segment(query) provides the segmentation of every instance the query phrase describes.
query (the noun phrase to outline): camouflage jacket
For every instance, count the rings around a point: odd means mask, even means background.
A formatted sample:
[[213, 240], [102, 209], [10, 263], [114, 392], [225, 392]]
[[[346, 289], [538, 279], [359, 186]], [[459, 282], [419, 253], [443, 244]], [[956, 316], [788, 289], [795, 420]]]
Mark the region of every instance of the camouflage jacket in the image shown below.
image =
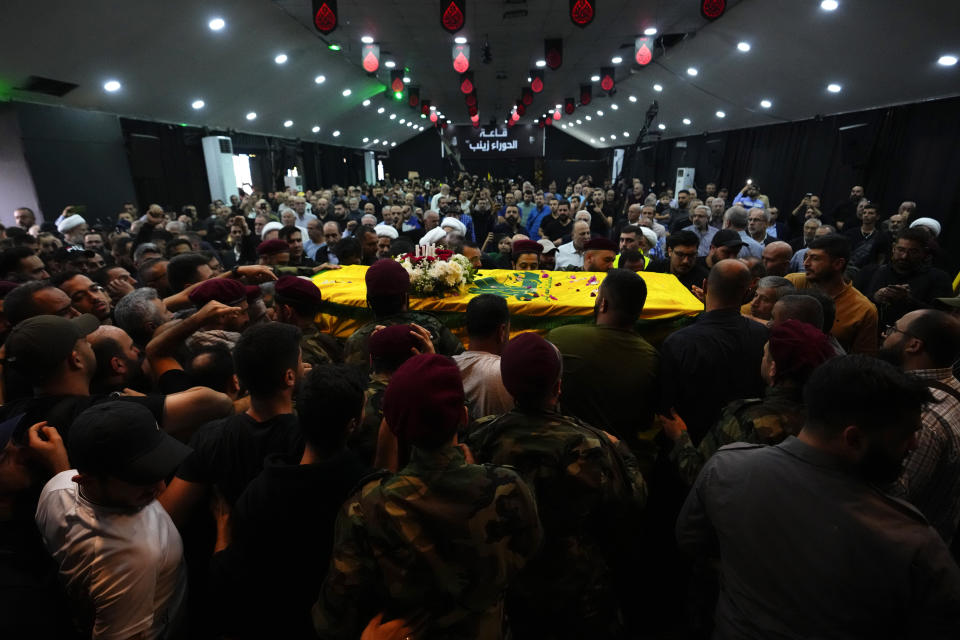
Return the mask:
[[329, 347], [320, 331], [316, 326], [311, 324], [307, 328], [303, 329], [301, 341], [302, 358], [304, 362], [314, 366], [318, 366], [324, 364], [332, 363], [334, 359], [328, 351]]
[[706, 462], [720, 447], [736, 442], [777, 445], [789, 435], [797, 435], [802, 427], [804, 419], [804, 409], [801, 396], [802, 389], [791, 387], [776, 386], [767, 388], [766, 395], [762, 398], [739, 400], [729, 403], [724, 409], [719, 420], [704, 437], [698, 447], [694, 445], [688, 433], [683, 432], [668, 456], [676, 462], [681, 477], [687, 484], [692, 485]]
[[413, 448], [409, 464], [396, 474], [382, 474], [366, 479], [357, 493], [347, 500], [338, 516], [331, 564], [313, 613], [314, 626], [320, 637], [357, 639], [370, 618], [383, 611], [385, 621], [398, 618], [421, 621], [413, 637], [452, 639], [501, 638], [503, 595], [510, 580], [536, 551], [543, 537], [533, 497], [515, 472], [499, 466], [468, 464], [460, 448], [449, 447], [429, 452]]
[[[624, 545], [635, 545], [640, 512], [645, 505], [647, 490], [636, 460], [626, 445], [607, 433], [577, 419], [548, 410], [532, 411], [515, 409], [507, 414], [482, 418], [468, 437], [468, 443], [477, 461], [513, 466], [533, 490], [544, 531], [544, 547], [510, 591], [508, 616], [539, 616], [544, 625], [576, 625], [578, 621], [595, 619], [615, 620], [618, 607], [615, 573], [625, 564]], [[548, 632], [540, 637], [552, 637]]]
[[356, 453], [364, 463], [372, 466], [376, 449], [380, 425], [383, 418], [381, 404], [389, 379], [389, 375], [381, 373], [371, 373], [367, 388], [365, 391], [363, 421], [348, 437], [347, 446]]
[[414, 323], [424, 327], [430, 334], [437, 354], [449, 356], [456, 355], [464, 351], [462, 343], [437, 317], [429, 313], [414, 311], [407, 311], [374, 320], [361, 327], [350, 336], [346, 341], [344, 349], [344, 358], [347, 364], [358, 364], [364, 367], [369, 367], [368, 342], [369, 336], [378, 325], [388, 326], [397, 324]]

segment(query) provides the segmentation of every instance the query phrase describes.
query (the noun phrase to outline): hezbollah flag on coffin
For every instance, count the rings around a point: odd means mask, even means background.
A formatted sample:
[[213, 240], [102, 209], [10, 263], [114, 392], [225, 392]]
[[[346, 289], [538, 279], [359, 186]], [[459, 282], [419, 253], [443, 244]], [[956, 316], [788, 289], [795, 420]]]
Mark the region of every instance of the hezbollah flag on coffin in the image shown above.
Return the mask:
[[[481, 294], [494, 294], [506, 299], [511, 316], [511, 328], [514, 333], [533, 330], [543, 333], [563, 324], [591, 322], [598, 289], [604, 277], [603, 273], [548, 271], [518, 271], [481, 269], [472, 283], [464, 286], [459, 294], [438, 298], [410, 298], [410, 309], [430, 312], [437, 316], [459, 337], [464, 338], [465, 311], [470, 299]], [[317, 321], [321, 329], [339, 338], [345, 338], [374, 317], [366, 305], [365, 266], [349, 266], [341, 269], [322, 272], [311, 278], [322, 292], [324, 301], [322, 311]], [[677, 320], [687, 320], [703, 311], [703, 305], [673, 275], [641, 272], [640, 276], [646, 281], [648, 293], [641, 319], [640, 331], [647, 333], [646, 329], [672, 327]]]

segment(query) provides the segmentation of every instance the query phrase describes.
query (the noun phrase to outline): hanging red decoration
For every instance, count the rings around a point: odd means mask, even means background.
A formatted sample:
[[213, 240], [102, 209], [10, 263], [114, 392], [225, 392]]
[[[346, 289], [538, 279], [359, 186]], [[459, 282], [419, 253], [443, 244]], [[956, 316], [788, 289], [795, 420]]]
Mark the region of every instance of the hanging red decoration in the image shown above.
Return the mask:
[[376, 72], [380, 65], [380, 48], [378, 44], [365, 44], [362, 48], [362, 65], [365, 71], [371, 74]]
[[473, 92], [474, 88], [473, 81], [472, 83], [473, 73], [471, 72], [467, 72], [462, 74], [461, 73], [460, 91], [464, 94], [469, 94]]
[[476, 95], [475, 93], [471, 93], [466, 96], [465, 101], [468, 106], [474, 106], [477, 104], [477, 100]]
[[448, 123], [446, 119], [442, 119], [440, 123], [441, 128], [444, 130], [446, 130], [448, 126]]
[[638, 37], [635, 41], [635, 54], [634, 58], [636, 63], [641, 66], [645, 66], [651, 62], [653, 57], [653, 39], [650, 37]]
[[544, 86], [543, 75], [544, 75], [542, 70], [530, 70], [530, 77], [532, 78], [530, 87], [533, 93], [539, 93], [543, 90]]
[[441, 12], [440, 18], [442, 27], [448, 32], [453, 33], [462, 29], [465, 23], [464, 0], [441, 0], [440, 4]]
[[613, 67], [601, 67], [601, 78], [600, 85], [603, 90], [609, 92], [615, 87], [615, 72]]
[[511, 120], [515, 122], [519, 120], [520, 117], [519, 113], [515, 112], [514, 111], [511, 115]]
[[521, 103], [516, 106], [516, 112], [521, 116], [525, 115], [526, 109], [526, 107]]
[[709, 20], [714, 20], [720, 17], [724, 13], [726, 6], [726, 0], [701, 0], [701, 13], [703, 17]]
[[553, 114], [552, 119], [558, 121], [561, 119], [561, 113], [559, 109], [556, 109]]
[[438, 119], [438, 117], [435, 111], [431, 111], [429, 117], [430, 121], [436, 123]]
[[565, 98], [564, 105], [564, 110], [567, 115], [573, 114], [575, 110], [575, 102], [574, 98]]
[[313, 14], [313, 22], [316, 29], [325, 35], [331, 33], [338, 25], [338, 13], [337, 0], [312, 0]]
[[562, 39], [558, 38], [544, 39], [544, 57], [547, 67], [553, 70], [558, 69], [562, 64], [563, 58]]
[[408, 91], [408, 103], [410, 107], [417, 107], [419, 103], [420, 99], [420, 87], [410, 87]]
[[524, 105], [528, 106], [532, 104], [533, 98], [533, 93], [529, 87], [523, 87], [521, 94], [521, 100]]
[[453, 46], [452, 53], [453, 67], [456, 72], [463, 73], [469, 69], [470, 64], [469, 60], [470, 54], [470, 48], [469, 44], [457, 44]]
[[586, 84], [580, 86], [580, 102], [582, 106], [589, 105], [592, 99], [592, 85]]
[[421, 114], [427, 115], [431, 113], [430, 107], [432, 102], [428, 100], [423, 100], [421, 103]]
[[596, 0], [569, 0], [569, 15], [572, 22], [577, 26], [583, 28], [590, 24], [593, 20], [595, 16], [596, 6]]
[[471, 117], [471, 118], [475, 116], [478, 112], [478, 109], [476, 105], [472, 105], [474, 106], [468, 106], [468, 113]]
[[472, 122], [477, 123], [479, 122], [479, 115], [477, 114], [473, 114], [470, 118]]
[[390, 89], [394, 92], [400, 92], [404, 91], [403, 72], [402, 70], [395, 70], [391, 72], [391, 78]]

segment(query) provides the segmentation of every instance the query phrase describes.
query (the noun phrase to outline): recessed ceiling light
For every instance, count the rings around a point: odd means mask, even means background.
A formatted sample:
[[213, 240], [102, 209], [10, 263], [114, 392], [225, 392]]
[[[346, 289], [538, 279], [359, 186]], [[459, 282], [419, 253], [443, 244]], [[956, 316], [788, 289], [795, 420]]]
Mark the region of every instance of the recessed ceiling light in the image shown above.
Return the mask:
[[604, 115], [602, 110], [597, 110], [596, 113], [598, 117], [602, 117]]
[[586, 115], [585, 118], [587, 121], [591, 121], [592, 119], [593, 118], [589, 115]]
[[526, 80], [528, 83], [532, 81], [532, 79], [529, 75]]
[[841, 91], [842, 90], [842, 86], [838, 84], [834, 83], [832, 83], [827, 86], [827, 90], [832, 93], [837, 93]]
[[221, 18], [214, 18], [209, 21], [208, 26], [211, 30], [216, 31], [223, 29], [225, 25], [225, 21]]
[[328, 49], [334, 51], [340, 51], [342, 48], [340, 44], [335, 43], [332, 43], [328, 44]]
[[724, 118], [726, 114], [722, 111], [717, 111], [715, 115], [719, 118]]
[[385, 108], [383, 107], [379, 107], [377, 111], [378, 114], [382, 114], [385, 112]]
[[342, 91], [342, 95], [345, 97], [349, 97], [352, 93], [352, 90], [348, 88]]
[[369, 138], [368, 137], [364, 137], [362, 140], [363, 143], [365, 143], [369, 142]]
[[626, 131], [624, 131], [623, 134], [624, 138], [629, 137], [629, 133]]
[[948, 54], [941, 56], [938, 60], [938, 64], [942, 66], [953, 66], [957, 64], [958, 60], [957, 56]]
[[365, 99], [362, 103], [362, 106], [367, 107], [371, 104], [371, 101], [369, 99]]
[[579, 119], [577, 119], [576, 122], [578, 125], [582, 125], [582, 121]]
[[293, 125], [293, 121], [291, 120], [286, 120], [285, 122], [284, 120], [283, 126], [287, 128], [291, 127]]
[[396, 64], [394, 60], [389, 60], [385, 62], [385, 67], [391, 69], [396, 68]]
[[657, 125], [660, 130], [664, 130], [666, 129], [666, 125], [662, 123], [661, 123]]
[[332, 132], [332, 136], [335, 137], [339, 137], [341, 132], [338, 130], [336, 130]]
[[316, 125], [310, 130], [314, 133], [318, 133], [320, 131], [320, 127]]
[[118, 91], [121, 87], [121, 82], [114, 80], [110, 80], [105, 82], [103, 86], [104, 90], [108, 92], [114, 92]]
[[320, 84], [325, 83], [326, 79], [324, 75], [319, 75], [315, 77], [314, 81], [316, 84]]
[[607, 141], [606, 140], [605, 137], [600, 137], [600, 141], [603, 142]]
[[592, 144], [596, 143], [596, 140], [592, 138], [591, 139], [590, 141]]
[[689, 67], [686, 72], [690, 76], [696, 76], [698, 75], [698, 71], [697, 69], [693, 67]]
[[286, 54], [280, 53], [282, 54], [278, 54], [275, 58], [275, 63], [278, 64], [283, 64], [288, 61], [288, 57]]
[[386, 140], [384, 140], [382, 144], [385, 146], [386, 146], [390, 143]]
[[662, 92], [663, 88], [662, 85], [658, 84], [654, 84], [653, 87], [654, 90], [658, 92]]
[[760, 101], [760, 106], [763, 108], [768, 109], [772, 107], [772, 102], [769, 100], [765, 99]]
[[396, 114], [392, 114], [394, 113], [390, 114], [389, 119], [392, 120], [396, 119]]
[[404, 119], [400, 119], [399, 122], [399, 124], [405, 124], [406, 120]]
[[191, 105], [193, 109], [197, 110], [201, 109], [205, 106], [205, 102], [199, 99], [194, 101]]
[[535, 66], [539, 68], [545, 67], [547, 65], [546, 64], [545, 60], [540, 59], [535, 62]]
[[616, 103], [612, 103], [609, 107], [613, 110], [618, 110], [619, 107], [618, 106]]
[[410, 127], [414, 127], [415, 126], [413, 122], [412, 121], [408, 121], [406, 126]]
[[456, 44], [466, 44], [467, 42], [467, 38], [463, 36], [457, 36], [454, 40]]
[[567, 125], [566, 124], [562, 124], [561, 127], [562, 129], [566, 129], [567, 127]]
[[833, 11], [837, 9], [839, 5], [838, 0], [822, 0], [820, 5], [823, 10], [828, 11]]
[[437, 109], [438, 108], [434, 105], [433, 105], [431, 106], [430, 107], [430, 111], [436, 111]]
[[246, 119], [251, 121], [257, 118], [257, 114], [254, 112], [250, 112], [246, 114]]
[[649, 27], [645, 29], [643, 33], [647, 36], [651, 36], [656, 35], [657, 31], [657, 27]]
[[378, 144], [380, 142], [379, 138], [375, 138], [373, 141], [374, 144]]
[[395, 142], [391, 142], [391, 147], [396, 147], [397, 143]]
[[635, 103], [637, 102], [637, 97], [632, 95], [628, 98], [630, 102]]
[[610, 138], [611, 140], [615, 140], [616, 138], [616, 134], [610, 134]]
[[419, 129], [420, 132], [424, 131], [424, 127], [422, 126], [420, 126]]
[[622, 61], [622, 57], [618, 56], [616, 56], [611, 59], [612, 64], [620, 64]]
[[688, 118], [683, 118], [682, 122], [683, 122], [684, 125], [690, 125], [692, 121]]
[[737, 45], [737, 49], [742, 52], [748, 52], [751, 50], [751, 46], [749, 43], [745, 42], [739, 42]]
[[594, 75], [589, 79], [593, 82], [598, 82], [600, 79], [599, 75]]
[[371, 44], [374, 42], [374, 38], [369, 35], [365, 35], [361, 37], [361, 42], [365, 44]]

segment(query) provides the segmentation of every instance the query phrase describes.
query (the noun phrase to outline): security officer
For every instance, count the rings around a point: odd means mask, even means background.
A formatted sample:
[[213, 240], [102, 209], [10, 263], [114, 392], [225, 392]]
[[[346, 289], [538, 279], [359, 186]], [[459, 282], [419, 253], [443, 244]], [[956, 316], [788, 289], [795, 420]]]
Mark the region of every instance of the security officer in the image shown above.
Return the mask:
[[308, 279], [288, 275], [280, 277], [275, 284], [274, 307], [277, 321], [296, 326], [301, 329], [303, 335], [301, 340], [302, 358], [304, 362], [314, 366], [326, 363], [341, 362], [342, 358], [339, 346], [333, 338], [321, 332], [314, 321], [321, 308], [322, 296], [320, 289]]

